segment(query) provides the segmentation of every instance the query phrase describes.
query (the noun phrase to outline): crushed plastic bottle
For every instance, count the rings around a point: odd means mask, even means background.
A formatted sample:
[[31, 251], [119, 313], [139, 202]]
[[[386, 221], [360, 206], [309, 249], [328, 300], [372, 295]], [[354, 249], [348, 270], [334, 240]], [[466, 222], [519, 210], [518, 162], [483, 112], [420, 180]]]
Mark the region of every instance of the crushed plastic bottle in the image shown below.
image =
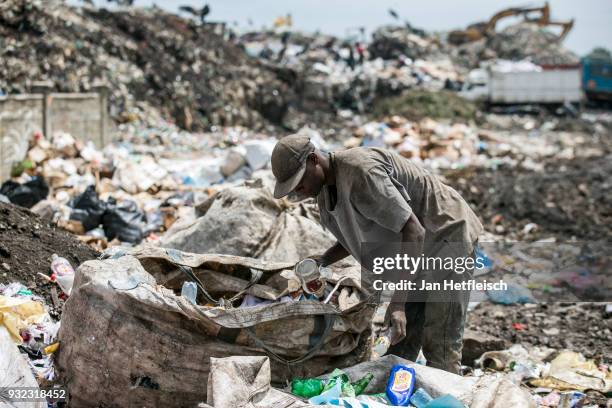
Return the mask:
[[69, 295], [72, 289], [74, 281], [75, 272], [68, 260], [56, 254], [52, 255], [51, 269], [56, 281], [60, 287], [63, 292]]
[[181, 291], [181, 296], [185, 298], [191, 303], [195, 305], [196, 304], [197, 292], [197, 287], [195, 282], [194, 282], [187, 281], [183, 283]]

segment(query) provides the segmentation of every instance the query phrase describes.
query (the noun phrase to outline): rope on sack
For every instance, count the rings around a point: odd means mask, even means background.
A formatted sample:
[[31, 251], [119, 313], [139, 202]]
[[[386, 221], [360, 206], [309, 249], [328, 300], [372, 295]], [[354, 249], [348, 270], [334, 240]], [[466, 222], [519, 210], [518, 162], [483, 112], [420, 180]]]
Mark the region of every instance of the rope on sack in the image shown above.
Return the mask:
[[338, 289], [340, 285], [341, 282], [346, 279], [350, 277], [347, 276], [343, 276], [338, 280], [336, 284], [332, 290], [323, 302], [325, 304], [327, 304], [331, 299], [333, 295]]
[[230, 303], [236, 300], [241, 297], [244, 293], [259, 281], [259, 280], [263, 275], [263, 271], [250, 268], [251, 276], [249, 283], [239, 292], [231, 298], [229, 300]]
[[219, 300], [216, 300], [208, 293], [200, 279], [195, 275], [191, 267], [182, 264], [181, 262], [183, 261], [182, 256], [180, 252], [174, 249], [167, 248], [165, 251], [172, 261], [179, 269], [182, 272], [190, 279], [195, 282], [198, 287], [202, 292], [206, 300], [216, 306], [220, 306], [225, 303], [223, 299]]
[[247, 335], [255, 344], [257, 346], [261, 348], [266, 352], [268, 356], [288, 366], [299, 364], [309, 359], [317, 352], [321, 349], [324, 344], [324, 342], [332, 330], [336, 315], [332, 314], [325, 314], [323, 316], [325, 324], [324, 330], [315, 344], [303, 355], [297, 358], [290, 360], [284, 358], [273, 352], [269, 346], [255, 335], [255, 333], [252, 327], [247, 327], [243, 329]]
[[[285, 359], [277, 354], [263, 341], [257, 337], [252, 327], [247, 327], [243, 330], [247, 335], [257, 346], [261, 348], [272, 358], [288, 366], [299, 364], [309, 359], [322, 348], [333, 327], [336, 317], [334, 314], [324, 314], [323, 317], [325, 326], [323, 331], [315, 343], [305, 354], [300, 357], [290, 360]], [[179, 251], [172, 249], [165, 249], [166, 252], [176, 266], [191, 279], [196, 282], [196, 284], [201, 290], [207, 300], [212, 303], [219, 306], [231, 307], [231, 302], [240, 296], [260, 279], [263, 274], [263, 271], [251, 269], [251, 279], [248, 285], [236, 295], [229, 300], [221, 298], [219, 301], [215, 300], [205, 289], [203, 284], [190, 267], [181, 264], [182, 256]]]
[[250, 268], [251, 277], [249, 283], [244, 288], [231, 298], [229, 299], [220, 298], [219, 300], [215, 300], [206, 290], [201, 280], [196, 276], [191, 267], [182, 264], [182, 256], [180, 252], [173, 249], [168, 248], [164, 250], [169, 257], [170, 257], [174, 264], [190, 279], [195, 282], [198, 287], [202, 292], [206, 300], [216, 306], [221, 306], [227, 308], [231, 308], [233, 302], [239, 298], [249, 289], [255, 284], [256, 284], [263, 275], [263, 271]]

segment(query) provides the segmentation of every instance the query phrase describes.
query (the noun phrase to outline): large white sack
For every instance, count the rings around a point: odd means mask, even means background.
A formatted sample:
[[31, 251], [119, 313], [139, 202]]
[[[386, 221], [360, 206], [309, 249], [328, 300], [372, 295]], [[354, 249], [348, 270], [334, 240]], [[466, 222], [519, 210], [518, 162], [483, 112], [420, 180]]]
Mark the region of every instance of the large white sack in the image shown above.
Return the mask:
[[263, 187], [238, 186], [223, 189], [196, 208], [197, 218], [190, 222], [182, 223], [180, 228], [173, 228], [161, 239], [161, 246], [196, 253], [222, 253], [232, 255], [244, 256], [279, 262], [296, 262], [310, 255], [321, 254], [335, 242], [333, 236], [322, 228], [317, 220], [317, 212], [312, 205], [302, 203], [294, 204], [287, 201], [274, 199], [268, 189]]

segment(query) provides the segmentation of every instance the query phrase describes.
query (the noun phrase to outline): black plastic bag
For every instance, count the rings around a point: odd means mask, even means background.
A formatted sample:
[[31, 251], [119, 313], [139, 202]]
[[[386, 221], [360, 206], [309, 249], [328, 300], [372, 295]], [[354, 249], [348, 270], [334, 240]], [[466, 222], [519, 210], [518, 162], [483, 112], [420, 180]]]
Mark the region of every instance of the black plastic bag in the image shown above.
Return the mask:
[[163, 220], [162, 212], [158, 209], [153, 211], [146, 213], [146, 221], [147, 223], [144, 229], [144, 234], [147, 235], [151, 233], [161, 231], [164, 225]]
[[29, 208], [33, 207], [34, 205], [47, 197], [49, 192], [49, 187], [43, 177], [39, 176], [36, 176], [24, 184], [20, 184], [10, 180], [6, 181], [0, 188], [0, 194], [4, 195], [9, 199], [11, 203], [24, 207]]
[[103, 201], [99, 199], [94, 186], [90, 185], [82, 194], [72, 199], [68, 204], [68, 205], [74, 209], [70, 215], [70, 219], [81, 222], [86, 231], [91, 230], [99, 226], [102, 222], [102, 218], [106, 210], [107, 204]]
[[138, 243], [144, 238], [144, 230], [146, 223], [146, 219], [144, 215], [138, 208], [135, 202], [127, 200], [117, 204], [115, 199], [111, 197], [108, 201], [106, 210], [102, 218], [103, 227], [107, 238], [109, 241], [116, 238], [123, 242]]

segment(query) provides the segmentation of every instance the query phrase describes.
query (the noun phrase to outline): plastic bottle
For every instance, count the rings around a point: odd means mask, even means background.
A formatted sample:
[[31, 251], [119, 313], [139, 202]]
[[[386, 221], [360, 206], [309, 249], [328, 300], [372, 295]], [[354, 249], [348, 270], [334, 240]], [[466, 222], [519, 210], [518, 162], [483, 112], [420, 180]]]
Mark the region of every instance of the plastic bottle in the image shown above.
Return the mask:
[[195, 305], [196, 303], [197, 291], [197, 287], [195, 282], [187, 281], [183, 283], [181, 291], [181, 296], [186, 298], [189, 302]]
[[374, 376], [372, 373], [367, 373], [364, 377], [357, 381], [353, 383], [352, 384], [355, 393], [355, 397], [363, 393]]
[[316, 379], [303, 378], [305, 379], [296, 378], [291, 381], [291, 390], [292, 394], [305, 398], [310, 398], [318, 395], [322, 393], [324, 384], [324, 380]]
[[54, 275], [56, 281], [64, 293], [65, 293], [69, 296], [74, 282], [75, 271], [68, 260], [55, 254], [52, 255], [51, 269]]
[[412, 368], [399, 364], [392, 367], [386, 389], [386, 394], [392, 405], [401, 406], [407, 406], [414, 389], [416, 374], [413, 368]]
[[424, 408], [429, 402], [433, 400], [433, 399], [424, 389], [420, 388], [418, 388], [411, 397], [410, 400], [410, 404], [414, 405], [417, 408]]
[[391, 343], [390, 330], [388, 329], [382, 332], [375, 340], [372, 347], [371, 360], [377, 359], [384, 355], [388, 350]]

